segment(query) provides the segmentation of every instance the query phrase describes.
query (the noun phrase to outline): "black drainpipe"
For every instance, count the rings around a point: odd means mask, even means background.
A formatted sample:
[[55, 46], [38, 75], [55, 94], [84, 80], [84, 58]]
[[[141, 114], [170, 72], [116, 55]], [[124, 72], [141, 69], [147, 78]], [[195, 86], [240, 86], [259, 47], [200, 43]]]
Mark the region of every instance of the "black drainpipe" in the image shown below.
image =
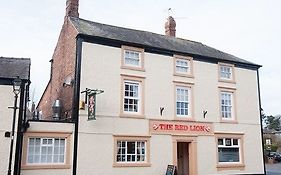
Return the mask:
[[72, 119], [75, 125], [74, 134], [74, 138], [73, 157], [73, 171], [72, 175], [76, 175], [77, 171], [77, 159], [78, 141], [78, 135], [79, 117], [79, 106], [80, 88], [80, 82], [81, 66], [81, 62], [82, 46], [82, 42], [83, 42], [82, 38], [78, 35], [77, 34], [76, 41], [76, 53], [75, 72], [75, 73], [74, 92], [72, 106], [73, 106], [72, 117]]
[[260, 123], [261, 131], [262, 147], [262, 154], [263, 158], [262, 161], [263, 159], [263, 164], [264, 174], [266, 174], [266, 170], [264, 156], [264, 147], [263, 132], [262, 122], [262, 118], [261, 115], [262, 117], [261, 111], [262, 113], [261, 103], [260, 88], [259, 75], [259, 71], [257, 68], [257, 76], [258, 92], [259, 103], [260, 117]]
[[24, 103], [25, 107], [24, 109], [23, 119], [21, 123], [20, 129], [19, 142], [17, 145], [19, 148], [15, 151], [18, 151], [15, 153], [18, 153], [18, 160], [16, 159], [14, 167], [15, 167], [16, 170], [16, 164], [18, 168], [18, 169], [16, 173], [13, 174], [16, 175], [20, 175], [21, 173], [21, 163], [22, 157], [23, 141], [23, 137], [25, 130], [24, 126], [26, 122], [26, 120], [27, 104], [29, 100], [29, 95], [30, 81], [28, 80], [27, 84], [26, 82], [25, 91], [25, 99]]
[[20, 155], [19, 153], [21, 148], [20, 141], [21, 143], [22, 132], [21, 130], [22, 126], [22, 122], [24, 111], [24, 107], [25, 109], [26, 104], [24, 104], [25, 100], [25, 95], [26, 97], [25, 90], [26, 86], [25, 81], [22, 80], [20, 96], [20, 101], [18, 117], [17, 131], [16, 144], [15, 153], [14, 168], [13, 175], [18, 175], [18, 174], [20, 167], [19, 161]]

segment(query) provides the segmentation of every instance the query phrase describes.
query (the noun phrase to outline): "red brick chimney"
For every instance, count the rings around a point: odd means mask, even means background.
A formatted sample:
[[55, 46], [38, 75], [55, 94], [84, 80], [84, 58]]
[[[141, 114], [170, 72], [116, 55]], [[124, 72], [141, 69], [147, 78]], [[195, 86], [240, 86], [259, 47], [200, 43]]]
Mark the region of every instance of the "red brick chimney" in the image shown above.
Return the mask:
[[170, 15], [167, 19], [167, 20], [165, 24], [165, 34], [166, 36], [170, 36], [175, 37], [176, 35], [176, 23], [173, 17], [171, 16]]
[[79, 0], [66, 0], [66, 16], [73, 17], [79, 17], [78, 8], [79, 4]]

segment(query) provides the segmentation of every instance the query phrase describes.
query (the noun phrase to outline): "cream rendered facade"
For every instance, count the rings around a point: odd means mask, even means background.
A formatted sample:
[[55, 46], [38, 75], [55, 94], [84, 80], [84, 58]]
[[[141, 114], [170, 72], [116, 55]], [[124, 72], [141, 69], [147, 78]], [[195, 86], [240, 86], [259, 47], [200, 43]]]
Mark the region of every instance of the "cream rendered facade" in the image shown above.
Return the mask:
[[[14, 105], [14, 100], [13, 87], [9, 85], [0, 85], [0, 98], [1, 96], [0, 105], [0, 136], [1, 134], [0, 141], [0, 174], [7, 174], [8, 168], [9, 159], [10, 147], [10, 143], [11, 139], [6, 137], [4, 137], [5, 133], [5, 132], [10, 131], [12, 130], [13, 110], [14, 109], [8, 109], [8, 107], [13, 107]], [[13, 149], [15, 149], [16, 145], [15, 143]], [[17, 117], [18, 115], [18, 110], [16, 115]], [[14, 154], [13, 156], [13, 161], [14, 159]], [[15, 137], [16, 139], [16, 135], [15, 133]], [[16, 142], [14, 139], [14, 143]], [[13, 163], [12, 166], [13, 168]]]
[[[29, 122], [30, 126], [27, 131], [24, 135], [23, 142], [22, 162], [21, 171], [21, 175], [67, 175], [71, 174], [72, 170], [72, 164], [73, 142], [73, 135], [72, 133], [74, 129], [73, 124], [67, 123], [42, 122], [34, 121]], [[59, 138], [64, 137], [68, 138], [66, 139], [67, 145], [66, 143], [65, 158], [65, 164], [61, 165], [49, 164], [28, 164], [27, 162], [28, 146], [28, 139], [32, 137], [43, 138], [50, 138], [57, 137]]]
[[[122, 49], [118, 47], [113, 47], [85, 42], [82, 43], [80, 92], [87, 88], [104, 90], [103, 94], [97, 95], [96, 114], [96, 120], [87, 121], [87, 109], [79, 111], [80, 120], [79, 125], [78, 157], [77, 174], [97, 174], [118, 175], [122, 174], [149, 175], [164, 174], [168, 164], [177, 164], [176, 156], [177, 150], [176, 142], [187, 142], [190, 148], [189, 173], [198, 175], [240, 173], [263, 174], [263, 168], [262, 145], [259, 115], [259, 100], [257, 76], [257, 71], [238, 67], [234, 67], [235, 82], [227, 82], [219, 81], [218, 64], [200, 61], [193, 59], [193, 77], [178, 76], [174, 74], [174, 57], [144, 52], [144, 70], [122, 69]], [[118, 137], [146, 137], [149, 141], [147, 148], [148, 163], [139, 166], [134, 164], [120, 165], [115, 162], [116, 157], [114, 143]], [[142, 102], [143, 116], [127, 116], [122, 114], [122, 85], [122, 77], [142, 79]], [[213, 133], [209, 135], [200, 135], [184, 133], [152, 133], [149, 124], [152, 120], [187, 123], [207, 123], [213, 125]], [[227, 136], [238, 136], [241, 140], [241, 165], [221, 166], [218, 162], [217, 139], [220, 135]], [[191, 109], [193, 120], [189, 121], [176, 119], [175, 104], [175, 88], [176, 84], [186, 84], [191, 87], [192, 92]], [[226, 122], [221, 120], [220, 103], [220, 97], [219, 93], [221, 89], [226, 89], [234, 92], [235, 122]], [[159, 112], [159, 107], [164, 107], [163, 116]], [[208, 111], [207, 115], [203, 118], [203, 111]], [[84, 100], [85, 96], [81, 93], [80, 100]]]

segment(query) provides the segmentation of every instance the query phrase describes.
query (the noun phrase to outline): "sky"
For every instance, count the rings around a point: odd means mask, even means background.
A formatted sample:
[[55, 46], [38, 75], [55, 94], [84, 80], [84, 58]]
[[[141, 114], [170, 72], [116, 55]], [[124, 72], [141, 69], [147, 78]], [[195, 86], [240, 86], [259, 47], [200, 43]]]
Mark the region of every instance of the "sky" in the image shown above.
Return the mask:
[[[281, 57], [279, 52], [281, 49], [280, 40], [281, 42], [281, 0], [199, 0], [102, 0], [80, 0], [79, 11], [81, 18], [97, 22], [156, 33], [164, 34], [164, 24], [169, 14], [175, 18], [177, 24], [176, 33], [177, 37], [197, 41], [220, 50], [263, 66], [259, 71], [260, 79], [262, 107], [266, 115], [274, 115], [281, 114]], [[9, 57], [31, 58], [31, 100], [37, 103], [41, 96], [48, 82], [50, 73], [50, 65], [49, 61], [52, 57], [53, 52], [64, 20], [66, 0], [10, 0], [1, 2], [0, 11], [0, 56]], [[169, 7], [173, 10], [168, 12]]]

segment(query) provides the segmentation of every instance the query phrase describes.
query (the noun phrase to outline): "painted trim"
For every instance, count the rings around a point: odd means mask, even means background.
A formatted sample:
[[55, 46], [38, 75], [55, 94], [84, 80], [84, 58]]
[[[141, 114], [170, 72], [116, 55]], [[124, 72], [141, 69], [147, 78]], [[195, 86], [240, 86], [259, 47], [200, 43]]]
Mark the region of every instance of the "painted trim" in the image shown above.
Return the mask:
[[172, 136], [173, 152], [173, 164], [177, 166], [178, 165], [177, 160], [177, 143], [180, 142], [184, 142], [188, 143], [189, 153], [189, 174], [193, 175], [197, 175], [198, 171], [197, 158], [197, 137], [181, 136]]
[[[223, 123], [233, 123], [237, 124], [238, 122], [237, 112], [236, 95], [236, 90], [235, 90], [231, 88], [219, 87], [219, 104], [220, 122]], [[232, 118], [230, 119], [225, 119], [222, 117], [221, 100], [221, 93], [224, 92], [232, 93], [232, 101], [233, 99], [232, 106]]]
[[[173, 81], [174, 85], [174, 120], [187, 121], [195, 121], [194, 114], [194, 108], [195, 110], [194, 106], [195, 102], [194, 104], [194, 94], [193, 85], [194, 85], [193, 83], [181, 82], [177, 81]], [[176, 90], [177, 86], [178, 87], [188, 88], [191, 92], [189, 92], [189, 96], [190, 100], [189, 102], [190, 104], [189, 108], [190, 106], [190, 115], [185, 117], [179, 117], [177, 114], [176, 108], [177, 110], [176, 101], [177, 100], [176, 97], [177, 97]]]
[[[122, 45], [121, 48], [121, 69], [127, 69], [141, 71], [145, 71], [144, 66], [144, 49], [142, 48], [133, 47], [129, 46]], [[140, 66], [126, 65], [124, 62], [124, 53], [126, 50], [131, 51], [139, 52], [140, 54]]]
[[[143, 77], [127, 75], [123, 74], [121, 74], [121, 81], [120, 104], [120, 117], [138, 118], [145, 118], [144, 111], [145, 113], [145, 84], [144, 79]], [[124, 111], [123, 107], [124, 101], [124, 83], [126, 80], [129, 81], [137, 82], [139, 83], [140, 91], [140, 107], [139, 105], [140, 111], [138, 112], [130, 112]]]
[[[173, 68], [174, 74], [172, 75], [177, 76], [186, 77], [190, 78], [194, 78], [193, 69], [193, 58], [189, 56], [185, 56], [179, 55], [174, 54], [173, 59]], [[190, 68], [189, 72], [185, 73], [177, 72], [176, 69], [176, 61], [180, 59], [185, 60], [187, 60], [189, 63], [189, 70]]]
[[[68, 132], [39, 132], [34, 131], [30, 132], [26, 132], [23, 137], [23, 155], [22, 160], [23, 158], [22, 165], [22, 169], [26, 170], [37, 169], [67, 169], [71, 168], [70, 160], [71, 154], [70, 152], [71, 148], [71, 139], [72, 133]], [[65, 156], [65, 163], [63, 164], [27, 164], [27, 159], [28, 141], [30, 137], [41, 138], [46, 138], [44, 137], [51, 138], [64, 138], [66, 139]]]
[[244, 156], [244, 133], [233, 133], [221, 132], [217, 132], [216, 131], [214, 139], [215, 137], [216, 149], [214, 150], [218, 150], [218, 139], [221, 138], [231, 138], [238, 139], [240, 140], [239, 151], [239, 156], [240, 162], [238, 163], [219, 163], [218, 151], [216, 151], [216, 167], [218, 171], [234, 169], [238, 169], [243, 170], [245, 169]]
[[[150, 159], [150, 140], [151, 136], [141, 136], [123, 135], [113, 135], [113, 167], [149, 167], [151, 166]], [[126, 162], [124, 163], [120, 162], [116, 162], [117, 149], [117, 141], [145, 141], [146, 143], [146, 162], [134, 162], [130, 163]]]
[[[234, 64], [230, 64], [221, 62], [218, 62], [218, 81], [221, 82], [236, 84], [235, 79], [236, 79], [235, 76], [235, 68]], [[229, 79], [225, 79], [221, 78], [220, 73], [220, 67], [223, 66], [230, 67], [231, 69], [231, 77], [232, 75], [231, 79], [227, 80]]]

